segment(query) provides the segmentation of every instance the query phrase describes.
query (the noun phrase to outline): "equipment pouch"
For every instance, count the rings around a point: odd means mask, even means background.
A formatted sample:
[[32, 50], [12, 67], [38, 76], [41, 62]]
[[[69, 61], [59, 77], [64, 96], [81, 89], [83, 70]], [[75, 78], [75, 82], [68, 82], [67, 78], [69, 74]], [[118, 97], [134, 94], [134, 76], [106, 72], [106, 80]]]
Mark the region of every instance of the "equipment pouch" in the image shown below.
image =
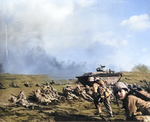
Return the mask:
[[98, 102], [102, 103], [103, 102], [103, 98], [99, 98], [98, 101]]

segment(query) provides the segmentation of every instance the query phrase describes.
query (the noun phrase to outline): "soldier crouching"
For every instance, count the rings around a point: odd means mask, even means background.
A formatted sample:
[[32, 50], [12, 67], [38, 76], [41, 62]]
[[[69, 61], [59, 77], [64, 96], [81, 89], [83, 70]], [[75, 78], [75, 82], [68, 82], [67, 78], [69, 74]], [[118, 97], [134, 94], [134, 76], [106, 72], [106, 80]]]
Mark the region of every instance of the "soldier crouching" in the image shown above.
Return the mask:
[[132, 94], [132, 93], [127, 85], [122, 82], [119, 82], [115, 83], [113, 87], [114, 93], [117, 99], [121, 100], [123, 103], [123, 108], [125, 109], [126, 115], [126, 120], [134, 120], [137, 114], [138, 116], [139, 112], [143, 115], [150, 115], [150, 101], [146, 101], [146, 98], [145, 100], [141, 98], [140, 97], [144, 95], [144, 96], [148, 97], [149, 95], [146, 91], [142, 90], [138, 91], [140, 94], [141, 95]]
[[108, 88], [105, 88], [105, 84], [103, 80], [101, 79], [100, 79], [96, 80], [96, 81], [93, 85], [93, 89], [94, 103], [98, 111], [97, 115], [98, 113], [101, 117], [102, 115], [102, 113], [100, 103], [102, 103], [103, 102], [106, 108], [108, 113], [109, 113], [109, 117], [113, 117], [112, 109], [110, 103], [110, 92]]

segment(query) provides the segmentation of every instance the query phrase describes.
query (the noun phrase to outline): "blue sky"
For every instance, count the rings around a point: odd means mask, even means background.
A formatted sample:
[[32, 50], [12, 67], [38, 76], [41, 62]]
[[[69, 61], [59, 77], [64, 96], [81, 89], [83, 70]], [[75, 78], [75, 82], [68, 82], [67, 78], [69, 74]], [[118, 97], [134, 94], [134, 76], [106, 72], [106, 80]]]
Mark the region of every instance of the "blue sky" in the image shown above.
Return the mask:
[[0, 0], [0, 15], [1, 13], [0, 22], [0, 63], [2, 63], [5, 72], [27, 74], [48, 74], [56, 77], [73, 78], [78, 75], [81, 75], [86, 72], [93, 72], [101, 64], [107, 66], [105, 67], [117, 71], [131, 71], [134, 66], [139, 64], [143, 64], [149, 67], [150, 57], [149, 39], [150, 35], [150, 0], [108, 0], [110, 1], [102, 0], [31, 0]]

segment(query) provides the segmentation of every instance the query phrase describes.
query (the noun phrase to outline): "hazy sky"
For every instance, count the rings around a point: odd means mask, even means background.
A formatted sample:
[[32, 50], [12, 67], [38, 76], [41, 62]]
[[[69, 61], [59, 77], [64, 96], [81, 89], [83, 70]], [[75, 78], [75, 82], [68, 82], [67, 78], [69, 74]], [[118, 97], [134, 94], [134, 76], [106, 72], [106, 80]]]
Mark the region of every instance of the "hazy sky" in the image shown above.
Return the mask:
[[81, 75], [86, 72], [96, 71], [95, 69], [101, 64], [107, 66], [105, 67], [117, 71], [130, 71], [135, 65], [142, 64], [149, 66], [150, 58], [150, 0], [0, 0], [0, 63], [3, 63], [4, 72], [24, 74], [47, 74], [59, 77], [66, 77], [73, 78], [78, 75]]

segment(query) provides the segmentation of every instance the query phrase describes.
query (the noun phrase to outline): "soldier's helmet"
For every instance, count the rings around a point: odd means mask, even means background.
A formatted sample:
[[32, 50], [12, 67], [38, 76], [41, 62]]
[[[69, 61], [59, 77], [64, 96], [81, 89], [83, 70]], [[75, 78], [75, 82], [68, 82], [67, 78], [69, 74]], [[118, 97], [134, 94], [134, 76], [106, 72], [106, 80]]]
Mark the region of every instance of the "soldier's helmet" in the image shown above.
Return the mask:
[[47, 89], [47, 86], [45, 85], [43, 85], [43, 89]]
[[36, 92], [39, 93], [41, 92], [40, 89], [37, 89]]
[[122, 89], [123, 89], [129, 92], [129, 88], [128, 87], [125, 83], [121, 82], [116, 82], [113, 86], [113, 91], [115, 96], [116, 94], [116, 93]]
[[86, 84], [85, 88], [88, 89], [91, 87], [87, 85]]
[[71, 85], [69, 84], [65, 87], [67, 88], [71, 88]]
[[20, 91], [20, 94], [24, 94], [24, 91]]
[[103, 88], [105, 84], [103, 80], [102, 79], [99, 79], [95, 81], [102, 86]]

